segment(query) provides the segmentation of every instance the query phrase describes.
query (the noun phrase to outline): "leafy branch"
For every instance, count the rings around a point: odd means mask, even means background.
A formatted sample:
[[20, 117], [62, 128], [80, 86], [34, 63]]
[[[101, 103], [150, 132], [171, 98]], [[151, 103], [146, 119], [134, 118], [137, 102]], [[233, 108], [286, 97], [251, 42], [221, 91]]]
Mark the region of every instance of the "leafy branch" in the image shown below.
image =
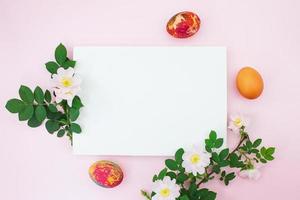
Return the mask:
[[[38, 85], [33, 91], [28, 87], [23, 85], [19, 89], [19, 95], [20, 99], [16, 98], [11, 99], [7, 102], [5, 107], [9, 112], [18, 114], [19, 121], [27, 121], [28, 126], [35, 128], [41, 126], [45, 121], [45, 126], [47, 130], [50, 134], [56, 133], [57, 137], [68, 136], [72, 144], [73, 133], [81, 133], [81, 127], [75, 122], [79, 116], [80, 110], [83, 106], [83, 105], [79, 96], [75, 96], [72, 101], [72, 105], [70, 107], [65, 99], [58, 103], [55, 100], [56, 93], [48, 90], [43, 91]], [[66, 69], [75, 67], [76, 61], [72, 60], [67, 57], [67, 51], [64, 45], [59, 44], [55, 51], [55, 61], [50, 61], [45, 64], [47, 70], [51, 73], [51, 77], [55, 74], [57, 74], [58, 69], [61, 68]]]
[[[275, 151], [275, 147], [267, 147], [261, 146], [262, 139], [257, 139], [252, 142], [244, 126], [239, 128], [240, 139], [236, 147], [231, 151], [227, 148], [223, 148], [223, 139], [217, 137], [217, 133], [215, 131], [211, 131], [208, 138], [205, 141], [205, 151], [210, 154], [209, 164], [205, 168], [204, 173], [198, 173], [196, 174], [192, 173], [185, 168], [183, 163], [184, 159], [185, 150], [181, 148], [176, 151], [174, 159], [167, 159], [165, 162], [166, 167], [153, 177], [153, 182], [156, 183], [160, 181], [164, 181], [167, 176], [170, 180], [174, 180], [179, 187], [179, 196], [176, 197], [176, 200], [215, 200], [217, 195], [214, 191], [211, 191], [207, 188], [201, 188], [202, 184], [207, 182], [217, 177], [221, 181], [227, 186], [236, 176], [236, 172], [228, 169], [237, 169], [240, 171], [245, 171], [254, 169], [256, 163], [260, 163], [264, 164], [274, 159], [273, 155]], [[146, 199], [151, 200], [157, 193], [154, 191], [150, 194], [143, 190], [142, 193]], [[163, 193], [158, 195], [165, 194]]]

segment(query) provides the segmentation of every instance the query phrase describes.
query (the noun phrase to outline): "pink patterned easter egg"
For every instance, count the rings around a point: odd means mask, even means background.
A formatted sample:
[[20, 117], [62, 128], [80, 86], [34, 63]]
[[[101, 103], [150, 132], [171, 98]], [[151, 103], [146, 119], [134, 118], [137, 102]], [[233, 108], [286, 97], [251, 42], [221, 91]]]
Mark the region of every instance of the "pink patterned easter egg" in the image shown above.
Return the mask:
[[103, 187], [107, 188], [111, 188], [115, 187], [121, 183], [123, 179], [123, 173], [121, 168], [116, 164], [110, 161], [104, 160], [96, 162], [89, 168], [89, 174], [92, 180], [97, 184]]
[[186, 38], [190, 37], [196, 33], [200, 28], [201, 21], [197, 14], [196, 14], [192, 12], [184, 11], [186, 12], [182, 12], [178, 13], [171, 18], [168, 22], [166, 28], [168, 33], [174, 37], [177, 38]]

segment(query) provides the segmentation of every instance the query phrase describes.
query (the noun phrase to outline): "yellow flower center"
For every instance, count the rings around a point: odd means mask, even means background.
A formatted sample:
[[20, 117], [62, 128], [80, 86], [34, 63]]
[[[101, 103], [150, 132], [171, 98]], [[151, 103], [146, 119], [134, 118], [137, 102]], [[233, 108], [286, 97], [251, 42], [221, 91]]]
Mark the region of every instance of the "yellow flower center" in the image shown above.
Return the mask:
[[234, 120], [234, 124], [237, 126], [241, 126], [242, 125], [242, 121], [241, 118], [237, 118]]
[[168, 197], [170, 194], [170, 189], [169, 188], [165, 188], [160, 191], [160, 195], [163, 197]]
[[200, 156], [198, 154], [194, 154], [190, 157], [190, 161], [192, 164], [196, 164], [200, 162]]
[[66, 77], [64, 77], [63, 79], [62, 77], [61, 84], [65, 87], [73, 86], [72, 85], [72, 80], [70, 78]]

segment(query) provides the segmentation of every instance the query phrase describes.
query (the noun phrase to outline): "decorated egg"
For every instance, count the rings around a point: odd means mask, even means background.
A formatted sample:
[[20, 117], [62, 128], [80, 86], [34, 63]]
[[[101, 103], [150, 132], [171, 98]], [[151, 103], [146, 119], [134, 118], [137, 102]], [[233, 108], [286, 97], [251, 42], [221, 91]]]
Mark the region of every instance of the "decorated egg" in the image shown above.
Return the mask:
[[237, 88], [241, 95], [249, 99], [254, 99], [260, 96], [262, 92], [264, 87], [264, 83], [262, 78], [260, 74], [254, 68], [250, 67], [243, 67], [238, 73], [236, 78], [236, 82]]
[[111, 188], [115, 187], [121, 183], [123, 179], [123, 173], [121, 168], [116, 164], [110, 161], [103, 160], [101, 161], [95, 162], [89, 169], [89, 174], [92, 180], [97, 184], [103, 187], [107, 188]]
[[177, 38], [186, 38], [190, 37], [196, 33], [200, 28], [201, 21], [200, 20], [200, 19], [195, 13], [186, 11], [184, 12], [182, 12], [178, 13], [171, 18], [168, 22], [166, 28], [168, 33], [174, 37]]

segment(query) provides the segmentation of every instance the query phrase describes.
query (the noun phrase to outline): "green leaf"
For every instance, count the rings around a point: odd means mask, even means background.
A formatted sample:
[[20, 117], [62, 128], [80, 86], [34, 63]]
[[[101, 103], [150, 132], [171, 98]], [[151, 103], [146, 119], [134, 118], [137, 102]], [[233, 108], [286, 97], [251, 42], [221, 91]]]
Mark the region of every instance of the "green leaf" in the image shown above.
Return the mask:
[[265, 147], [262, 147], [260, 151], [261, 154], [265, 159], [266, 160], [270, 161], [275, 159], [274, 158], [272, 155], [274, 154], [275, 150], [275, 148], [274, 147], [270, 147], [266, 149]]
[[82, 133], [80, 132], [82, 131], [80, 125], [76, 124], [77, 123], [72, 123], [70, 126], [72, 132], [78, 133]]
[[34, 97], [37, 103], [38, 102], [39, 104], [43, 104], [44, 102], [44, 94], [42, 90], [39, 86], [37, 86], [34, 91]]
[[60, 112], [56, 112], [54, 113], [49, 110], [49, 108], [47, 108], [47, 118], [49, 119], [56, 120], [60, 120], [64, 115]]
[[214, 147], [216, 148], [220, 148], [223, 144], [223, 138], [218, 138], [215, 142]]
[[266, 156], [266, 148], [264, 147], [263, 146], [260, 150], [261, 155], [264, 157]]
[[211, 147], [210, 147], [206, 145], [205, 148], [207, 152], [211, 153], [212, 151]]
[[33, 93], [29, 87], [22, 85], [19, 90], [19, 94], [21, 98], [24, 102], [32, 104], [34, 100], [34, 96]]
[[62, 67], [66, 69], [70, 67], [74, 68], [76, 63], [77, 62], [73, 60], [69, 60], [67, 59], [62, 65]]
[[260, 153], [256, 153], [256, 156], [259, 160], [261, 158], [261, 154]]
[[223, 178], [226, 174], [226, 171], [222, 171], [221, 175]]
[[188, 192], [189, 192], [189, 196], [193, 198], [194, 197], [197, 195], [197, 188], [198, 188], [195, 182], [193, 181], [192, 181], [189, 187]]
[[230, 167], [235, 168], [233, 167], [240, 168], [244, 166], [244, 164], [241, 160], [240, 162], [238, 155], [234, 153], [231, 153], [229, 157], [230, 161]]
[[209, 135], [209, 139], [212, 141], [215, 141], [217, 139], [217, 135], [215, 131], [213, 130], [212, 130]]
[[34, 128], [39, 127], [42, 123], [42, 122], [37, 120], [35, 116], [34, 116], [28, 120], [27, 125], [30, 127]]
[[268, 153], [265, 157], [266, 160], [270, 161], [274, 160], [274, 157], [272, 155], [268, 155]]
[[60, 127], [58, 122], [54, 120], [48, 120], [45, 125], [48, 132], [52, 134], [53, 133], [58, 130], [59, 130]]
[[253, 148], [252, 147], [252, 145], [251, 141], [248, 140], [246, 143], [246, 147], [249, 149]]
[[18, 99], [13, 99], [9, 100], [6, 104], [6, 106], [5, 106], [8, 111], [12, 113], [17, 113], [23, 110], [25, 106], [23, 101], [22, 101]]
[[177, 150], [175, 154], [175, 159], [178, 164], [181, 165], [183, 161], [182, 157], [184, 153], [184, 152], [183, 148], [181, 148]]
[[46, 111], [45, 107], [41, 105], [38, 105], [35, 110], [35, 116], [37, 120], [41, 122], [45, 120], [47, 112]]
[[49, 103], [50, 103], [52, 99], [51, 94], [49, 90], [46, 90], [45, 93], [44, 98], [45, 96], [45, 100]]
[[55, 62], [52, 61], [48, 62], [44, 65], [46, 65], [46, 68], [48, 71], [49, 72], [52, 74], [56, 74], [59, 67], [59, 65]]
[[213, 152], [212, 155], [212, 160], [213, 160], [217, 163], [221, 162], [220, 161], [218, 154], [215, 152]]
[[176, 179], [178, 183], [184, 183], [188, 178], [188, 176], [187, 175], [183, 173], [179, 173], [177, 179]]
[[234, 172], [232, 172], [226, 175], [224, 181], [226, 186], [227, 185], [230, 183], [228, 182], [232, 180], [236, 177]]
[[167, 171], [167, 168], [165, 168], [161, 170], [158, 176], [159, 181], [160, 180], [163, 180], [166, 175]]
[[227, 178], [225, 179], [232, 180], [236, 177], [234, 172], [232, 172], [230, 173], [225, 176]]
[[217, 174], [221, 173], [220, 172], [220, 167], [218, 165], [214, 165], [213, 168], [213, 172], [215, 172]]
[[34, 107], [31, 105], [26, 105], [24, 109], [23, 110], [19, 112], [19, 120], [21, 121], [25, 121], [29, 119], [33, 116], [34, 112]]
[[175, 179], [176, 178], [176, 174], [173, 172], [168, 172], [167, 171], [166, 176], [168, 176], [172, 179]]
[[225, 167], [229, 165], [229, 161], [227, 160], [223, 160], [221, 161], [217, 164], [221, 167]]
[[250, 153], [254, 153], [255, 154], [259, 152], [259, 150], [257, 149], [251, 149]]
[[152, 182], [154, 182], [158, 180], [158, 176], [155, 174], [152, 179]]
[[73, 121], [77, 120], [77, 119], [79, 115], [79, 110], [74, 108], [71, 108], [69, 113], [70, 117], [70, 120]]
[[155, 192], [151, 192], [151, 197], [153, 197], [156, 193]]
[[48, 107], [49, 111], [53, 113], [57, 112], [58, 111], [55, 105], [53, 104], [49, 104]]
[[209, 139], [205, 139], [205, 143], [207, 147], [212, 148], [213, 148], [214, 144], [214, 142], [213, 142]]
[[263, 139], [259, 139], [255, 140], [252, 146], [255, 148], [259, 146], [261, 144], [262, 140]]
[[262, 158], [260, 159], [259, 159], [261, 163], [265, 163], [264, 164], [268, 162], [264, 159]]
[[58, 137], [63, 137], [65, 135], [65, 131], [66, 130], [62, 129], [58, 131], [57, 136]]
[[190, 200], [188, 196], [186, 195], [179, 197], [179, 200]]
[[[216, 198], [216, 193], [212, 191], [208, 191], [207, 195], [206, 196], [203, 200], [215, 200]], [[200, 199], [202, 200], [202, 198]]]
[[78, 109], [79, 110], [82, 106], [83, 108], [83, 105], [80, 98], [77, 96], [76, 95], [73, 99], [72, 103], [72, 107]]
[[201, 189], [197, 191], [197, 196], [202, 198], [201, 199], [201, 200], [205, 198], [205, 197], [208, 193], [208, 189], [204, 188]]
[[173, 171], [178, 169], [178, 167], [176, 161], [171, 159], [167, 159], [165, 162], [165, 164], [170, 170], [174, 170]]
[[266, 154], [271, 155], [275, 152], [275, 148], [274, 147], [270, 147], [266, 150]]
[[55, 58], [58, 64], [62, 65], [66, 60], [67, 58], [67, 51], [64, 45], [60, 43], [56, 49], [55, 50]]
[[229, 153], [229, 149], [227, 148], [225, 149], [224, 149], [220, 152], [219, 156], [220, 160], [224, 160], [228, 155]]

